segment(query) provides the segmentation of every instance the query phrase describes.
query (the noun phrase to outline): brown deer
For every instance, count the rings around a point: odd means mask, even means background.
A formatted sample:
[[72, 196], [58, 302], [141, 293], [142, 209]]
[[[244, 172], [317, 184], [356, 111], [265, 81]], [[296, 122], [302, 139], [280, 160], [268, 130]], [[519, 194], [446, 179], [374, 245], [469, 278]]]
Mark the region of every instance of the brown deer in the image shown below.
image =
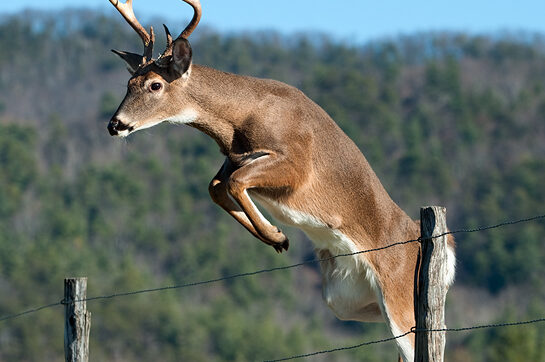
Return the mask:
[[[132, 1], [109, 0], [142, 38], [144, 45], [144, 55], [115, 51], [127, 64], [131, 75], [126, 96], [107, 126], [111, 135], [124, 137], [135, 131], [150, 127], [165, 121], [190, 125], [212, 137], [226, 157], [222, 167], [208, 186], [212, 200], [224, 209], [258, 239], [281, 252], [289, 248], [288, 238], [264, 217], [254, 203], [256, 201], [282, 223], [302, 229], [313, 242], [320, 258], [381, 247], [393, 242], [419, 238], [419, 224], [412, 220], [391, 199], [361, 152], [325, 111], [297, 89], [277, 81], [230, 74], [203, 66], [192, 64], [192, 49], [187, 39], [201, 19], [201, 6], [198, 0], [183, 0], [194, 8], [193, 18], [183, 32], [174, 41], [166, 27], [167, 48], [156, 60], [152, 58], [154, 38], [153, 27], [149, 34], [137, 20], [132, 9]], [[419, 245], [412, 243], [377, 252], [330, 259], [322, 262], [323, 298], [340, 320], [385, 321], [394, 335], [402, 334], [414, 326], [413, 283]], [[402, 357], [406, 361], [413, 360], [414, 336], [411, 334], [396, 340]], [[449, 248], [449, 285], [454, 277], [454, 246], [451, 241]]]

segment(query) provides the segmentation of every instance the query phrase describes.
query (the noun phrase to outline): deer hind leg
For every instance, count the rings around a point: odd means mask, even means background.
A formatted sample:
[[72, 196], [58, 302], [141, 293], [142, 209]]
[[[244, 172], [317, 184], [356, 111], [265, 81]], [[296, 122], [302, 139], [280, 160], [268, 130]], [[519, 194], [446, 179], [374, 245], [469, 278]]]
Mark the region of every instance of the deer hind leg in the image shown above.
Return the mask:
[[[339, 249], [333, 253], [323, 249], [318, 252], [319, 259], [325, 259], [320, 263], [323, 277], [323, 296], [326, 302], [340, 320], [354, 320], [364, 322], [380, 322], [385, 321], [393, 336], [399, 336], [410, 330], [415, 325], [414, 314], [412, 284], [408, 285], [399, 282], [395, 277], [386, 279], [379, 277], [363, 255], [354, 256], [345, 258], [329, 259], [334, 255], [345, 253], [347, 252]], [[412, 362], [414, 358], [414, 334], [409, 334], [396, 340], [401, 361]], [[355, 265], [352, 267], [345, 261], [352, 261]], [[345, 260], [343, 265], [338, 263]]]
[[[395, 292], [399, 295], [393, 296], [382, 290], [382, 298], [380, 298], [381, 307], [387, 324], [393, 336], [400, 336], [411, 330], [412, 327], [415, 326], [414, 313], [414, 305], [412, 292], [406, 288], [402, 288]], [[395, 340], [400, 354], [400, 359], [405, 362], [412, 362], [414, 359], [414, 348], [415, 344], [414, 335], [412, 333]]]

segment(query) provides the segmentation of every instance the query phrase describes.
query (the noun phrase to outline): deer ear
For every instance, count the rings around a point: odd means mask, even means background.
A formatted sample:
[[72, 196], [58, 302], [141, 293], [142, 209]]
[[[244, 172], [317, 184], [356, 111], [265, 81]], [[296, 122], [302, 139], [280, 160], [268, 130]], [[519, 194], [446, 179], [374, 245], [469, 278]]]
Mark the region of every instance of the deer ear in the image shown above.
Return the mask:
[[142, 55], [140, 55], [133, 53], [115, 50], [113, 48], [111, 51], [120, 57], [126, 62], [127, 68], [132, 76], [141, 64], [143, 59]]
[[174, 41], [172, 49], [172, 61], [171, 63], [172, 67], [180, 76], [186, 73], [189, 68], [191, 64], [192, 58], [192, 50], [190, 44], [188, 40], [184, 38], [179, 38]]

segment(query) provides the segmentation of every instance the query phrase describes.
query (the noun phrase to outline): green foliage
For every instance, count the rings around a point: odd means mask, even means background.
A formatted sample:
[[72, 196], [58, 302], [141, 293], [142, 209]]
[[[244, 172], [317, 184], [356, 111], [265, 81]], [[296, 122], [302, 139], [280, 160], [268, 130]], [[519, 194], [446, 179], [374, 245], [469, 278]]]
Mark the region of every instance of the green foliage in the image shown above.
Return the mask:
[[[522, 327], [515, 326], [485, 330], [474, 335], [468, 343], [475, 355], [475, 361], [491, 362], [508, 361], [520, 362], [525, 361], [545, 361], [545, 345], [544, 341], [545, 333], [545, 329], [542, 324], [532, 324]], [[509, 310], [501, 316], [501, 322], [510, 321], [526, 320], [537, 317], [532, 314], [524, 315], [520, 313], [515, 313], [514, 310]], [[544, 311], [541, 306], [541, 313], [538, 317], [542, 317]]]
[[[89, 296], [210, 279], [287, 264], [309, 258], [313, 251], [298, 231], [287, 230], [293, 245], [288, 254], [280, 256], [259, 242], [209, 200], [207, 185], [223, 161], [213, 141], [197, 131], [165, 125], [138, 134], [124, 142], [110, 139], [104, 126], [122, 98], [127, 75], [122, 63], [105, 49], [141, 49], [139, 41], [130, 28], [101, 14], [74, 11], [55, 15], [9, 16], [0, 21], [0, 223], [0, 316], [60, 300], [62, 279], [75, 274], [89, 277]], [[332, 42], [315, 35], [285, 39], [275, 34], [222, 36], [203, 30], [192, 42], [196, 62], [243, 74], [273, 78], [293, 84], [319, 103], [360, 147], [394, 199], [414, 217], [420, 205], [439, 204], [448, 206], [450, 228], [473, 227], [543, 213], [545, 169], [543, 146], [545, 142], [545, 93], [539, 79], [545, 78], [544, 38], [537, 36], [532, 41], [498, 37], [471, 37], [461, 34], [428, 34], [372, 43], [359, 47]], [[385, 327], [336, 322], [321, 300], [316, 266], [291, 271], [231, 280], [206, 286], [88, 303], [93, 315], [91, 342], [93, 360], [246, 361], [274, 358], [384, 338]], [[544, 223], [534, 223], [482, 233], [457, 235], [458, 283], [500, 295], [507, 290], [526, 288], [539, 297], [545, 295]], [[60, 310], [51, 309], [0, 325], [0, 360], [58, 360], [62, 354], [62, 318]], [[466, 338], [456, 349], [456, 357], [475, 361], [542, 360], [544, 333], [541, 325], [491, 331]], [[393, 360], [396, 354], [390, 344], [327, 355], [326, 360]], [[543, 311], [530, 308], [518, 314], [498, 315], [498, 321], [543, 315]]]
[[[486, 283], [491, 290], [497, 291], [508, 285], [531, 282], [543, 286], [542, 277], [545, 272], [543, 261], [543, 237], [544, 227], [540, 222], [519, 227], [515, 227], [465, 236], [460, 244], [461, 257], [466, 260], [466, 268], [462, 271], [464, 279], [473, 283]], [[541, 159], [529, 159], [521, 162], [505, 172], [502, 176], [490, 174], [486, 172], [476, 172], [473, 176], [477, 209], [466, 209], [464, 218], [467, 224], [490, 224], [496, 221], [536, 214], [542, 207], [542, 201], [545, 196], [541, 182], [545, 176], [545, 162]]]
[[0, 217], [7, 217], [15, 212], [18, 208], [22, 201], [23, 194], [30, 186], [34, 181], [36, 174], [35, 137], [36, 137], [35, 130], [31, 128], [14, 125], [0, 125], [0, 168], [3, 172], [0, 172]]

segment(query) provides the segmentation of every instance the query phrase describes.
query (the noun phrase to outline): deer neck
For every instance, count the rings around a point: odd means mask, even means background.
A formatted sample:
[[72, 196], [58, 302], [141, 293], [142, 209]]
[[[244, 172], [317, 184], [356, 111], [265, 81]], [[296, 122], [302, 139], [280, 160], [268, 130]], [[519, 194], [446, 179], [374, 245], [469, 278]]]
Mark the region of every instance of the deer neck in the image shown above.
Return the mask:
[[257, 100], [257, 96], [252, 83], [248, 77], [240, 76], [197, 65], [192, 65], [190, 79], [187, 85], [189, 98], [198, 115], [189, 125], [203, 132], [215, 140], [219, 146], [222, 153], [227, 154], [232, 150], [233, 140], [235, 136], [235, 131], [246, 120], [251, 117]]

